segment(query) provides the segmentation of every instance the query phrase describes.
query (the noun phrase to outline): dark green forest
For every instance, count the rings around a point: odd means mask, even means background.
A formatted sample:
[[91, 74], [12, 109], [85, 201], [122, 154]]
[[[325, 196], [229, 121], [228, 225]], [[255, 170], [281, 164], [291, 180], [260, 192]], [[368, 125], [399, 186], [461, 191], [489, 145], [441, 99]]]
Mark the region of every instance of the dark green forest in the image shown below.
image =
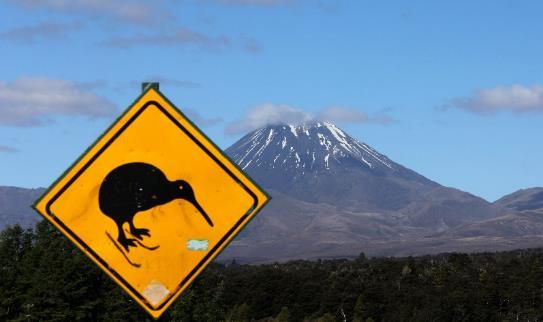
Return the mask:
[[[296, 261], [262, 265], [212, 264], [170, 308], [162, 317], [160, 321], [539, 321], [543, 319], [543, 249], [534, 249], [498, 253], [458, 254], [401, 258], [366, 258], [363, 253], [355, 260], [341, 260]], [[33, 230], [24, 230], [17, 226], [5, 229], [0, 236], [0, 321], [153, 321], [150, 317], [98, 268], [48, 223], [42, 222]]]

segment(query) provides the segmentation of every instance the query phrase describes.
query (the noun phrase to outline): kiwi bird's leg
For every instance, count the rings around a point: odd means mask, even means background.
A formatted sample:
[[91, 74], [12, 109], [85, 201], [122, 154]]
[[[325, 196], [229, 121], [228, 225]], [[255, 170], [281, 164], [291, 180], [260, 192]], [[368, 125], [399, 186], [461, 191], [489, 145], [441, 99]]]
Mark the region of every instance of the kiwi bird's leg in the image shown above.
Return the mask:
[[130, 220], [129, 223], [130, 229], [130, 233], [135, 237], [140, 240], [143, 240], [143, 236], [151, 237], [148, 229], [142, 228], [136, 228], [133, 223], [133, 220]]
[[118, 242], [124, 247], [127, 252], [129, 252], [129, 247], [132, 246], [136, 247], [135, 240], [136, 239], [131, 239], [127, 238], [122, 228], [123, 223], [121, 222], [117, 222], [118, 232]]

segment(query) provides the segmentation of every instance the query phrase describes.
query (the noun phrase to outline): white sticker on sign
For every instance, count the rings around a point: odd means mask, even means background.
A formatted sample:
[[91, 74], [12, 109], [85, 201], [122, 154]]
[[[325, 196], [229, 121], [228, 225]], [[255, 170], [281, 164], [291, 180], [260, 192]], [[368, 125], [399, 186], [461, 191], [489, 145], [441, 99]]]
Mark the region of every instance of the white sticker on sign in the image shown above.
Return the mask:
[[188, 240], [187, 245], [187, 249], [189, 250], [200, 251], [204, 251], [208, 250], [208, 240]]

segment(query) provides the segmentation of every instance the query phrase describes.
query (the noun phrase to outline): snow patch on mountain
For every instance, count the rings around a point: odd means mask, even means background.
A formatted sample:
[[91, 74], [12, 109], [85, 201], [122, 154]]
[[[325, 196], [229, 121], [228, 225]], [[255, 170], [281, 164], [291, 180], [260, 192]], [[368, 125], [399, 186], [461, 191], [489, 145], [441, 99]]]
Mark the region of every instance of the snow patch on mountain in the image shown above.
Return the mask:
[[333, 167], [349, 161], [354, 161], [370, 169], [384, 169], [392, 171], [397, 170], [393, 162], [366, 144], [351, 137], [332, 123], [326, 122], [318, 122], [310, 124], [290, 125], [274, 125], [259, 129], [247, 135], [226, 151], [243, 170], [252, 167], [263, 167], [274, 168], [279, 167], [296, 171], [296, 175], [329, 170]]

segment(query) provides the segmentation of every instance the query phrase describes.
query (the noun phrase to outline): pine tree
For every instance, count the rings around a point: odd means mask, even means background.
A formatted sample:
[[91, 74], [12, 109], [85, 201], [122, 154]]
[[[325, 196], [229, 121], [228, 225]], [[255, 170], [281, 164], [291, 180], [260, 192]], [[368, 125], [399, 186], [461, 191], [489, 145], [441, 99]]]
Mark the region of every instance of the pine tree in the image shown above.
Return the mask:
[[331, 314], [329, 313], [325, 313], [325, 314], [316, 320], [316, 322], [334, 322], [336, 321], [335, 317]]
[[279, 313], [274, 320], [276, 322], [288, 322], [290, 318], [290, 313], [288, 307], [282, 307], [281, 311]]
[[248, 304], [244, 303], [243, 304], [234, 306], [227, 319], [227, 321], [236, 322], [244, 322], [249, 321], [250, 316], [249, 315], [249, 311], [250, 309]]
[[9, 227], [2, 231], [0, 235], [0, 320], [7, 320], [15, 318], [21, 310], [24, 303], [24, 286], [18, 283], [23, 273], [23, 260], [27, 253], [31, 251], [33, 235], [31, 231], [24, 231], [20, 226], [16, 225], [17, 226]]
[[362, 295], [361, 295], [357, 298], [353, 312], [353, 322], [363, 322], [366, 317], [367, 311], [366, 313], [364, 302]]

